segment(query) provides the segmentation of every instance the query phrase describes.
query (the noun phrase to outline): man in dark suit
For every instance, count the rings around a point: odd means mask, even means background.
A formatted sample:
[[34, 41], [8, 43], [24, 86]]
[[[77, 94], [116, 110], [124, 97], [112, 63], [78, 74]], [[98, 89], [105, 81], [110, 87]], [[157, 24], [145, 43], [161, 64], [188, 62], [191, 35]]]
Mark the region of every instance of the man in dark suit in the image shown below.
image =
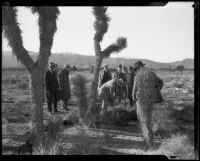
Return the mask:
[[127, 80], [127, 94], [129, 101], [130, 106], [132, 107], [135, 102], [133, 101], [132, 94], [133, 87], [134, 81], [134, 75], [135, 77], [134, 73], [135, 75], [134, 71], [135, 71], [133, 67], [131, 65], [128, 69]]
[[68, 100], [71, 99], [71, 93], [70, 86], [69, 75], [70, 67], [67, 63], [62, 70], [61, 68], [61, 70], [58, 73], [58, 79], [60, 98], [62, 101], [62, 108], [66, 110], [70, 110], [67, 106]]
[[111, 71], [109, 70], [108, 65], [109, 64], [104, 64], [103, 66], [103, 70], [100, 71], [99, 76], [98, 84], [98, 88], [100, 88], [103, 84], [112, 79]]
[[[47, 72], [45, 74], [45, 88], [47, 101], [48, 111], [49, 113], [58, 112], [57, 108], [58, 92], [58, 83], [56, 74], [54, 70], [55, 68], [55, 64], [52, 62], [50, 62], [48, 68]], [[52, 107], [52, 103], [53, 105], [53, 110]]]

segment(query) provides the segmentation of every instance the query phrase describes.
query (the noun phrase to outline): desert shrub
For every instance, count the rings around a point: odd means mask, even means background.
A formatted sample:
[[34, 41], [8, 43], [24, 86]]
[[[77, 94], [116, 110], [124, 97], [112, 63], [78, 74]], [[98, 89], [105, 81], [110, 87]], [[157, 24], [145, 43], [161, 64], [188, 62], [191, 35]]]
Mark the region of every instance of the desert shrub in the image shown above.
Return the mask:
[[79, 108], [79, 114], [82, 119], [85, 120], [85, 115], [87, 111], [88, 106], [87, 93], [88, 93], [87, 90], [87, 80], [85, 76], [78, 74], [76, 76], [72, 78], [73, 88], [73, 93], [77, 99], [78, 104]]
[[29, 84], [26, 82], [19, 82], [18, 85], [19, 89], [28, 89], [29, 88]]
[[53, 138], [51, 139], [56, 139], [57, 135], [59, 132], [61, 128], [61, 124], [62, 126], [61, 122], [62, 122], [59, 118], [53, 117], [51, 118], [50, 118], [46, 121], [45, 126], [47, 130], [47, 133], [48, 137]]
[[95, 138], [87, 135], [86, 131], [84, 130], [86, 129], [81, 128], [80, 130], [79, 128], [78, 135], [80, 137], [76, 138], [77, 143], [75, 143], [70, 153], [70, 154], [75, 155], [100, 155], [101, 153], [101, 148], [105, 142], [104, 139], [105, 138]]
[[24, 111], [22, 109], [18, 108], [6, 108], [8, 109], [4, 109], [3, 114], [3, 115], [8, 122], [9, 123], [25, 122], [27, 121], [24, 115]]
[[182, 135], [178, 134], [176, 135], [172, 135], [171, 138], [164, 141], [162, 143], [159, 148], [155, 151], [156, 154], [165, 155], [169, 157], [171, 156], [175, 156], [178, 159], [195, 159], [194, 150], [194, 145], [191, 143], [186, 135]]
[[59, 133], [61, 129], [61, 120], [54, 117], [46, 121], [46, 131], [45, 136], [44, 138], [40, 138], [36, 137], [37, 136], [33, 134], [33, 135], [32, 139], [34, 144], [33, 150], [33, 154], [38, 155], [61, 155], [62, 153], [61, 143], [61, 139], [59, 135]]
[[16, 84], [17, 80], [16, 82], [16, 79], [13, 77], [9, 79], [9, 83], [13, 85]]
[[64, 125], [66, 123], [67, 123], [75, 125], [79, 123], [80, 123], [80, 118], [79, 111], [74, 109], [74, 110], [70, 112], [67, 116], [64, 117], [62, 121]]
[[100, 121], [102, 123], [110, 124], [118, 126], [127, 125], [129, 122], [134, 120], [135, 122], [137, 119], [137, 115], [135, 110], [129, 111], [128, 111], [124, 109], [118, 108], [116, 108], [110, 111], [106, 111], [102, 116], [101, 114]]
[[34, 155], [59, 155], [63, 154], [61, 152], [61, 141], [58, 139], [54, 140], [50, 140], [50, 139], [46, 137], [45, 139], [41, 141], [38, 145], [34, 147], [33, 152]]

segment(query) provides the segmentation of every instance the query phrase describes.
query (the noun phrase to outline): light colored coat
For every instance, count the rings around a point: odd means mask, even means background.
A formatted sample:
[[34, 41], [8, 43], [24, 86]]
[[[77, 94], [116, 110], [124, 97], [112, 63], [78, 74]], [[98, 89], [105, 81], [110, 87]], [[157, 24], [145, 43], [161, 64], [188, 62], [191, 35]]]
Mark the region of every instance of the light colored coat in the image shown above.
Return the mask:
[[106, 106], [110, 104], [111, 105], [113, 105], [114, 101], [114, 97], [115, 91], [117, 87], [117, 84], [116, 79], [111, 79], [111, 80], [103, 84], [98, 90], [98, 96], [101, 97], [99, 98], [103, 100], [103, 107], [101, 108], [106, 108]]

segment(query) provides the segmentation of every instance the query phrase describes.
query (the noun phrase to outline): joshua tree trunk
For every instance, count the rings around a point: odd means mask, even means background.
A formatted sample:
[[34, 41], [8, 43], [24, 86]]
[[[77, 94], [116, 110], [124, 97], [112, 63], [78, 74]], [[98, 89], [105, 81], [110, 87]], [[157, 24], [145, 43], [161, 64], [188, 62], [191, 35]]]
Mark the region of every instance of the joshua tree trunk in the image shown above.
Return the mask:
[[[94, 72], [94, 78], [92, 82], [92, 84], [90, 96], [90, 100], [88, 109], [91, 114], [96, 114], [96, 111], [92, 110], [97, 108], [94, 107], [96, 106], [97, 94], [98, 82], [98, 78], [99, 74], [102, 61], [102, 58], [100, 57], [96, 57], [96, 62]], [[90, 115], [87, 117], [91, 117], [87, 119], [91, 119], [91, 123], [90, 121], [89, 126], [96, 126], [92, 123], [94, 123], [94, 120], [97, 118], [94, 118], [94, 115]]]
[[33, 104], [33, 115], [32, 119], [33, 129], [35, 133], [39, 136], [42, 136], [44, 131], [43, 116], [43, 81], [44, 73], [41, 69], [35, 68], [31, 72], [31, 89]]
[[89, 125], [90, 126], [96, 126], [93, 124], [95, 119], [93, 114], [97, 111], [94, 111], [96, 103], [97, 97], [98, 80], [99, 73], [100, 71], [101, 65], [103, 58], [101, 55], [101, 50], [100, 43], [98, 41], [94, 40], [94, 46], [96, 58], [95, 62], [94, 73], [94, 77], [92, 83], [90, 97], [89, 105], [88, 110], [88, 114], [90, 115], [86, 116], [90, 118], [87, 118], [87, 121], [90, 120]]

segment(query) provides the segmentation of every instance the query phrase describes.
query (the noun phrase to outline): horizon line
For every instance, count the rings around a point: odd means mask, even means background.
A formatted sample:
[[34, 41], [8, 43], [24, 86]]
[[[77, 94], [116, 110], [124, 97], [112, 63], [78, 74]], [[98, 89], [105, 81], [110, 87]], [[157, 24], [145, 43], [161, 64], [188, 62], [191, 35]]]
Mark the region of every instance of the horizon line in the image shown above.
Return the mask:
[[[150, 59], [140, 58], [126, 57], [127, 56], [123, 57], [112, 57], [112, 55], [108, 58], [113, 58], [128, 59], [134, 59], [143, 60], [147, 60], [159, 63], [172, 63], [180, 61], [184, 61], [186, 59], [193, 59], [194, 61], [194, 58], [187, 58], [189, 57], [185, 58], [184, 58], [181, 60], [170, 61], [170, 62], [157, 61]], [[60, 54], [66, 55], [63, 53], [75, 54], [85, 56], [94, 56], [95, 58], [95, 55], [87, 55], [81, 54], [74, 52], [70, 52], [67, 51], [63, 52], [53, 52], [50, 54], [57, 54], [55, 53]], [[12, 50], [7, 50], [3, 51], [2, 49], [2, 52], [11, 52], [12, 54]], [[26, 50], [29, 52], [32, 52], [39, 53], [35, 51], [30, 51]]]

